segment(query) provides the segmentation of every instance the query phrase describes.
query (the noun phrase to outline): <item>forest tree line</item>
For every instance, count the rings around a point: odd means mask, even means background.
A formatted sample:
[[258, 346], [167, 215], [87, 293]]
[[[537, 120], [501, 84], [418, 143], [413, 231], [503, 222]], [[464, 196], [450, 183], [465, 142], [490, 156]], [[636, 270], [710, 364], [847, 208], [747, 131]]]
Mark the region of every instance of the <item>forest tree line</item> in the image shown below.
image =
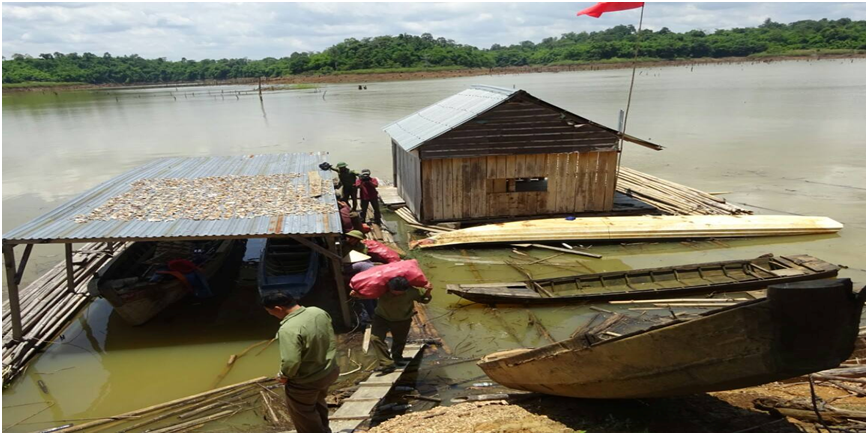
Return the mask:
[[449, 68], [484, 68], [581, 63], [633, 59], [637, 36], [640, 40], [639, 57], [660, 60], [736, 57], [759, 55], [785, 55], [807, 50], [864, 52], [866, 44], [866, 21], [840, 20], [807, 20], [784, 24], [768, 20], [758, 27], [719, 30], [709, 33], [697, 30], [680, 33], [662, 27], [659, 31], [643, 30], [638, 35], [633, 25], [620, 25], [603, 31], [570, 33], [544, 39], [538, 43], [527, 41], [508, 46], [495, 45], [482, 49], [425, 33], [419, 36], [405, 34], [358, 39], [350, 38], [321, 52], [295, 52], [287, 57], [256, 60], [238, 59], [168, 61], [164, 58], [145, 59], [137, 55], [120, 56], [70, 53], [43, 53], [35, 56], [16, 54], [10, 59], [3, 58], [3, 83], [46, 82], [80, 82], [94, 84], [158, 83], [314, 74], [330, 74], [356, 71]]

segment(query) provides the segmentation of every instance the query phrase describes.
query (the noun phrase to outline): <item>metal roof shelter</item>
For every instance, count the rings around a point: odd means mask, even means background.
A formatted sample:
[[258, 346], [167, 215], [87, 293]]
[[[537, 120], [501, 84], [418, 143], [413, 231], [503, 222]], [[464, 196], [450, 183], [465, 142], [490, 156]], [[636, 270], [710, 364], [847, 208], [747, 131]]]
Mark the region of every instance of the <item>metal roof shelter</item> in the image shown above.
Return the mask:
[[[323, 152], [289, 154], [175, 158], [159, 159], [107, 181], [70, 200], [55, 209], [12, 230], [3, 235], [3, 251], [11, 314], [14, 340], [22, 340], [18, 287], [31, 251], [34, 244], [61, 243], [66, 244], [66, 266], [70, 289], [75, 288], [72, 279], [72, 243], [97, 242], [124, 242], [178, 240], [289, 237], [326, 255], [331, 261], [342, 306], [344, 323], [349, 324], [350, 320], [341, 268], [341, 256], [338, 238], [342, 231], [341, 223], [335, 197], [330, 189], [314, 192], [317, 182], [320, 189], [331, 177], [330, 171], [322, 171], [317, 165], [327, 160], [328, 154]], [[76, 217], [90, 213], [111, 199], [130, 192], [134, 182], [145, 180], [171, 179], [194, 180], [210, 177], [274, 175], [287, 175], [293, 174], [289, 185], [296, 189], [307, 189], [319, 210], [328, 209], [328, 212], [299, 210], [290, 214], [202, 219], [183, 218], [171, 220], [114, 219], [82, 221]], [[22, 244], [27, 246], [16, 269], [13, 247]], [[310, 237], [324, 237], [328, 243], [327, 249], [311, 241]], [[184, 208], [191, 207], [195, 208], [196, 204], [183, 204]], [[152, 204], [144, 203], [145, 210]], [[208, 204], [214, 205], [213, 197]]]

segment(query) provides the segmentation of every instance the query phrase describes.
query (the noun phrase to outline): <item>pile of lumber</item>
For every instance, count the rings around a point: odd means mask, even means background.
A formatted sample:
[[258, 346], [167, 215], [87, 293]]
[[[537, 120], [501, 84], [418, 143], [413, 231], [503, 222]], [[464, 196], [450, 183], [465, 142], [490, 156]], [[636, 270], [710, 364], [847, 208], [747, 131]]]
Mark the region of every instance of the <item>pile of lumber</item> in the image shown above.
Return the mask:
[[790, 216], [772, 216], [741, 215], [737, 216], [630, 216], [577, 218], [573, 220], [559, 219], [546, 219], [511, 222], [480, 226], [435, 234], [414, 244], [423, 248], [465, 244], [534, 242], [539, 241], [594, 241], [598, 240], [615, 241], [661, 239], [678, 239], [783, 236], [835, 233], [843, 227], [840, 223], [826, 217]]
[[262, 401], [266, 408], [266, 415], [271, 420], [278, 420], [278, 404], [283, 401], [282, 392], [271, 391], [281, 386], [274, 378], [261, 377], [240, 383], [224, 387], [111, 417], [96, 420], [83, 424], [63, 426], [50, 431], [62, 433], [79, 432], [190, 432], [202, 427], [207, 423], [232, 416], [248, 408], [246, 404], [251, 401]]
[[673, 215], [731, 215], [752, 214], [751, 211], [728, 204], [726, 200], [696, 189], [659, 178], [622, 166], [619, 172], [616, 187], [616, 191], [654, 206], [665, 213]]
[[91, 243], [83, 246], [78, 252], [73, 254], [73, 265], [74, 291], [69, 291], [65, 261], [61, 262], [28, 286], [19, 292], [23, 340], [15, 343], [12, 337], [11, 310], [7, 299], [3, 306], [3, 380], [5, 384], [19, 374], [26, 366], [30, 359], [64, 329], [69, 321], [91, 300], [86, 287], [96, 271], [129, 245], [122, 243]]

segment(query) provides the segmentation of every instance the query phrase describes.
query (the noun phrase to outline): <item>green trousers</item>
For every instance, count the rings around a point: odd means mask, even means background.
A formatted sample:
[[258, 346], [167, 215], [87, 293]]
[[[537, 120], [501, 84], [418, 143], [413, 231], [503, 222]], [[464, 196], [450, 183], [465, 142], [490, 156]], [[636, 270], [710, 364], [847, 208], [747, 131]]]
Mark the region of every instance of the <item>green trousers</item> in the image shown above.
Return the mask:
[[[402, 356], [412, 322], [412, 318], [402, 321], [389, 321], [375, 314], [372, 324], [372, 336], [371, 341], [379, 363], [380, 367], [384, 367], [394, 365], [396, 360], [399, 360]], [[393, 340], [391, 348], [391, 353], [386, 343], [385, 339], [388, 332], [391, 332]]]

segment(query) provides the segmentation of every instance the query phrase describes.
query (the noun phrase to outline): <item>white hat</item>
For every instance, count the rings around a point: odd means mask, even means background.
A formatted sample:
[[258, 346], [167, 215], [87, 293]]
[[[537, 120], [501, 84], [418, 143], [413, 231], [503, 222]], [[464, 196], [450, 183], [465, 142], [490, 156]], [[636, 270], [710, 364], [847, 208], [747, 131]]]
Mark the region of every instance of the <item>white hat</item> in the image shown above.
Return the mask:
[[354, 263], [364, 261], [371, 259], [371, 257], [355, 250], [351, 250], [343, 259], [343, 263]]

